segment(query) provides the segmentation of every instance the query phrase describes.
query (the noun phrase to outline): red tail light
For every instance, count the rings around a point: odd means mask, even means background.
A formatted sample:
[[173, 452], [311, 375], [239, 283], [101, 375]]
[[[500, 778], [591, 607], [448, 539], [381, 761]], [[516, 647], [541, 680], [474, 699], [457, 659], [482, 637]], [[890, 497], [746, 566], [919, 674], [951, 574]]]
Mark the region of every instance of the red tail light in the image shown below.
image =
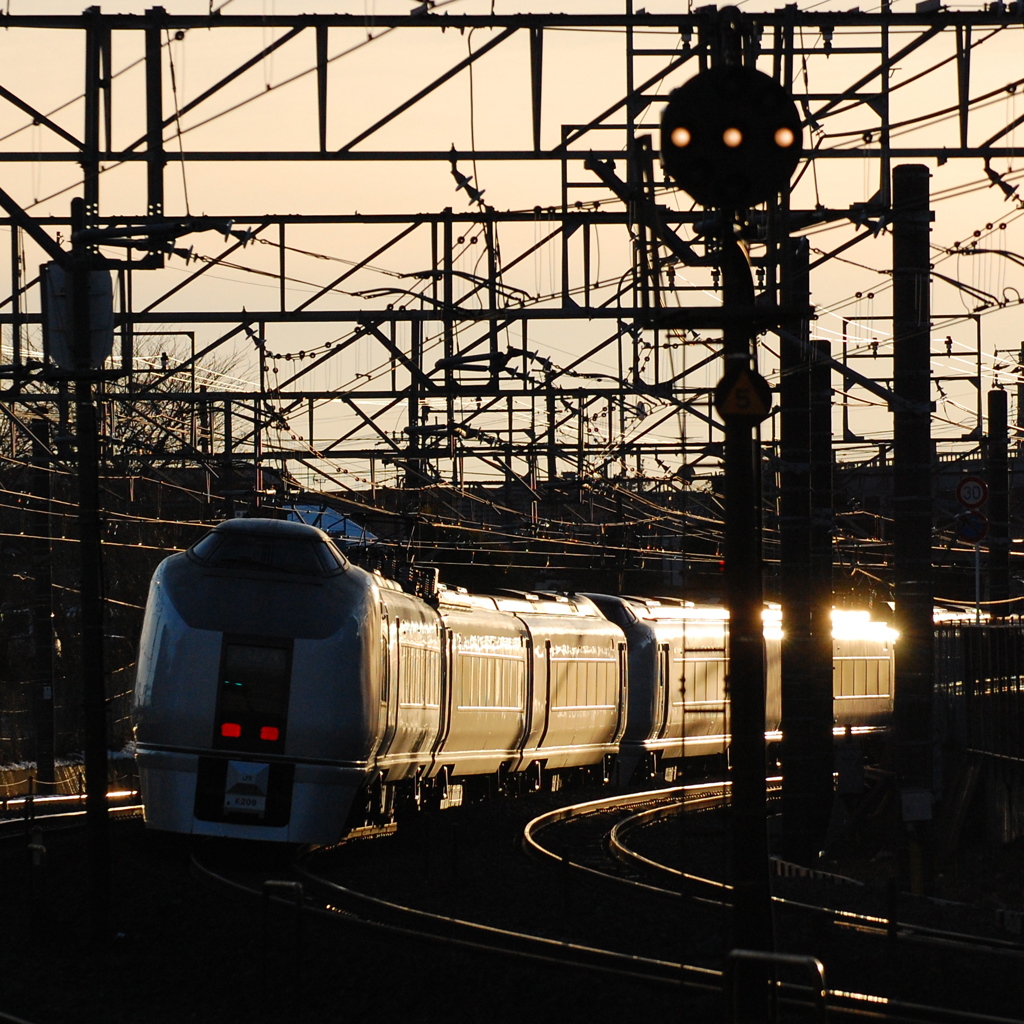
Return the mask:
[[273, 742], [278, 740], [280, 733], [278, 727], [268, 726], [263, 726], [260, 730], [260, 740]]
[[225, 737], [234, 738], [239, 738], [241, 735], [241, 724], [226, 722], [221, 725], [221, 735]]

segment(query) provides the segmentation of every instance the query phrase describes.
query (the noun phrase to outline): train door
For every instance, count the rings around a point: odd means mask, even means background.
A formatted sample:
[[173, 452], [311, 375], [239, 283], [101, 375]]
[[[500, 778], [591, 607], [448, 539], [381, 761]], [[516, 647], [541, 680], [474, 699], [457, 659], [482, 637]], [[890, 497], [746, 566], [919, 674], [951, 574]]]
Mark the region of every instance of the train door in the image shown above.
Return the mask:
[[541, 727], [536, 738], [536, 746], [542, 746], [547, 736], [551, 717], [552, 694], [552, 646], [550, 638], [545, 638], [543, 656], [537, 666], [541, 672], [540, 684], [536, 695], [540, 700], [535, 702], [535, 707], [542, 708], [543, 721], [538, 723]]
[[615, 731], [615, 741], [619, 742], [623, 738], [628, 720], [629, 692], [628, 647], [626, 640], [617, 643], [618, 664], [617, 711], [617, 717]]
[[536, 648], [533, 631], [528, 631], [525, 641], [526, 649], [526, 683], [524, 725], [519, 753], [519, 770], [523, 770], [529, 765], [529, 752], [539, 747], [546, 724], [547, 674], [547, 648]]
[[381, 676], [379, 719], [382, 726], [382, 738], [378, 751], [384, 753], [388, 751], [393, 741], [397, 728], [398, 692], [398, 631], [401, 623], [398, 618], [391, 620], [386, 607], [382, 602], [381, 610], [380, 668]]
[[659, 642], [657, 647], [656, 670], [656, 688], [654, 698], [654, 726], [653, 735], [659, 738], [663, 738], [670, 734], [671, 720], [671, 696], [670, 675], [671, 667], [670, 648], [668, 643]]
[[675, 735], [686, 744], [687, 752], [697, 755], [716, 752], [724, 741], [727, 725], [725, 718], [725, 687], [727, 668], [727, 625], [722, 619], [698, 617], [686, 620], [679, 639], [678, 668], [685, 682], [685, 703], [678, 708], [681, 720]]
[[441, 671], [440, 720], [437, 740], [434, 747], [435, 761], [438, 752], [442, 749], [451, 731], [454, 711], [453, 679], [456, 653], [455, 648], [455, 633], [442, 623], [440, 629]]

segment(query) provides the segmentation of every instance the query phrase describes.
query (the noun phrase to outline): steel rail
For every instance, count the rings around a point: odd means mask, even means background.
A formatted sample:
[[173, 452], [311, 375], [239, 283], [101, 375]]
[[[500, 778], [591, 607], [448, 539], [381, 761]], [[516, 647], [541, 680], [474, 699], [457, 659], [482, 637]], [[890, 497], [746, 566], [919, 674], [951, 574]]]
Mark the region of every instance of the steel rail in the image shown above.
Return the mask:
[[[606, 810], [626, 807], [658, 798], [668, 801], [659, 806], [644, 809], [616, 824], [611, 831], [620, 833], [615, 841], [609, 835], [608, 848], [610, 856], [624, 834], [651, 821], [688, 811], [720, 806], [726, 801], [729, 788], [728, 781], [635, 794], [568, 806], [540, 816], [529, 823], [524, 832], [523, 847], [534, 856], [562, 863], [581, 874], [630, 887], [642, 894], [675, 899], [684, 898], [681, 892], [609, 874], [588, 866], [576, 863], [544, 847], [537, 839], [538, 833], [555, 824]], [[829, 988], [826, 993], [829, 1015], [867, 1019], [945, 1024], [1019, 1024], [1020, 1020], [920, 1004], [864, 993]], [[1024, 945], [996, 939], [991, 940], [900, 923], [898, 935], [918, 942], [1021, 956], [1024, 952]], [[686, 873], [651, 860], [633, 851], [628, 852], [632, 862], [725, 894], [724, 898], [709, 896], [689, 898], [702, 903], [726, 907], [732, 886], [727, 883]], [[888, 920], [808, 904], [773, 896], [772, 903], [806, 911], [833, 913], [838, 926], [857, 927], [857, 917], [874, 925], [884, 924], [888, 936]], [[781, 993], [800, 992], [804, 1000], [813, 996], [810, 988], [775, 983]], [[768, 779], [772, 793], [780, 790], [780, 778]]]
[[[315, 888], [323, 888], [333, 899], [312, 898], [303, 886], [301, 910], [343, 925], [401, 940], [434, 942], [485, 955], [511, 956], [561, 969], [567, 966], [704, 992], [720, 991], [724, 973], [714, 969], [654, 960], [494, 927], [423, 911], [359, 893], [313, 874], [304, 866], [314, 851], [306, 849], [295, 860], [292, 870]], [[851, 991], [827, 990], [829, 1012], [833, 1019], [876, 1020], [917, 1024], [1022, 1024], [1015, 1020], [949, 1010]], [[196, 878], [239, 897], [271, 901], [284, 907], [295, 902], [261, 885], [257, 888], [229, 877], [200, 861], [198, 854], [193, 854], [192, 870]], [[602, 801], [592, 801], [553, 812], [563, 820], [595, 812], [597, 805], [624, 807], [680, 792], [682, 786], [673, 789], [621, 796]], [[775, 982], [778, 1002], [786, 1005], [809, 1006], [816, 995], [809, 986]], [[692, 796], [692, 807], [724, 798], [712, 792], [713, 786], [704, 786], [705, 793]], [[352, 836], [348, 841], [371, 837], [377, 833], [371, 830]], [[350, 908], [337, 905], [351, 900]]]
[[[675, 986], [714, 976], [715, 972], [704, 969], [530, 934], [425, 911], [360, 893], [314, 874], [297, 865], [297, 872], [310, 882], [359, 909], [355, 911], [360, 918], [386, 926], [399, 927], [402, 932], [440, 941], [452, 941], [479, 949], [608, 972], [638, 980], [645, 980]], [[396, 921], [412, 922], [419, 927], [414, 928], [396, 925]], [[696, 977], [686, 978], [692, 972]]]
[[[538, 859], [558, 862], [582, 874], [631, 887], [636, 891], [675, 897], [680, 895], [659, 887], [612, 875], [595, 868], [575, 862], [543, 845], [538, 837], [545, 830], [575, 818], [638, 805], [644, 803], [671, 801], [666, 805], [673, 808], [684, 807], [688, 810], [708, 809], [722, 805], [727, 798], [730, 783], [718, 781], [631, 794], [571, 805], [551, 811], [530, 821], [524, 830], [522, 843], [526, 853]], [[656, 807], [650, 811], [662, 811], [665, 807]], [[702, 883], [709, 880], [696, 879]]]
[[[974, 934], [949, 931], [907, 921], [901, 921], [773, 895], [772, 903], [778, 906], [830, 916], [833, 925], [890, 935], [894, 932], [902, 940], [975, 950], [982, 949], [998, 955], [1024, 957], [1024, 942]], [[608, 837], [608, 852], [622, 863], [717, 890], [731, 891], [732, 886], [727, 883], [694, 875], [653, 860], [628, 847], [624, 840], [630, 833], [655, 821], [675, 816], [690, 808], [682, 802], [644, 810], [614, 825]], [[682, 897], [678, 890], [660, 889], [668, 897]]]
[[[85, 809], [81, 810], [50, 812], [28, 816], [16, 816], [0, 818], [0, 842], [11, 842], [24, 837], [33, 828], [38, 827], [46, 831], [85, 827]], [[143, 804], [126, 804], [108, 807], [108, 817], [113, 819], [140, 817], [144, 809]], [[81, 802], [84, 809], [84, 796]]]
[[[636, 956], [495, 927], [428, 912], [361, 893], [314, 874], [306, 865], [315, 850], [300, 851], [292, 870], [315, 889], [323, 890], [329, 898], [314, 897], [303, 887], [303, 909], [320, 917], [393, 937], [439, 943], [490, 955], [512, 956], [563, 968], [569, 966], [657, 984], [711, 991], [721, 986], [721, 973], [714, 970]], [[190, 862], [194, 875], [201, 880], [235, 894], [287, 904], [289, 900], [277, 895], [266, 895], [265, 890], [231, 878], [203, 863], [196, 852]], [[354, 837], [356, 841], [369, 837], [365, 834]]]

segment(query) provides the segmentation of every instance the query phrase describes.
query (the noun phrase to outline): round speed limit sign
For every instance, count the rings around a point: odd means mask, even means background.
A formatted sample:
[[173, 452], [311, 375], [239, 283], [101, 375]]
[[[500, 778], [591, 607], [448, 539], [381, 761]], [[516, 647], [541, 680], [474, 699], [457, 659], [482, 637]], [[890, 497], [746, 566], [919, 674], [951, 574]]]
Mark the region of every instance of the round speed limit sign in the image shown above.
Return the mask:
[[988, 494], [988, 489], [984, 480], [977, 476], [967, 476], [960, 480], [956, 489], [956, 496], [959, 503], [963, 506], [970, 509], [978, 508], [986, 502]]

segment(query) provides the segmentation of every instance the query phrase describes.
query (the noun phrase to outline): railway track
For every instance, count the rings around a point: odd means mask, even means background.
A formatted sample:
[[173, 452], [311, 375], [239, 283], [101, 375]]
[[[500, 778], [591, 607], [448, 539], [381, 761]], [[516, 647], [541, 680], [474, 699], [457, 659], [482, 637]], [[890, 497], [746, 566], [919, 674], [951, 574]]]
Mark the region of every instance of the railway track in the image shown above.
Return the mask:
[[[523, 843], [534, 856], [558, 862], [565, 868], [636, 892], [638, 897], [659, 899], [669, 904], [716, 909], [720, 916], [731, 906], [731, 886], [718, 878], [666, 865], [631, 848], [630, 838], [655, 823], [674, 823], [683, 813], [720, 807], [726, 799], [726, 786], [698, 786], [652, 794], [644, 807], [634, 798], [599, 801], [554, 810], [530, 822]], [[996, 935], [939, 928], [908, 918], [897, 918], [776, 894], [772, 898], [780, 948], [814, 948], [808, 933], [819, 939], [824, 926], [833, 932], [827, 946], [854, 964], [884, 959], [898, 961], [913, 957], [930, 960], [930, 978], [938, 961], [949, 965], [938, 973], [950, 978], [990, 977], [993, 957], [1005, 964], [1007, 978], [1019, 977], [1024, 944]], [[955, 980], [949, 1001], [961, 996], [963, 1007], [942, 1008], [913, 1001], [912, 996], [930, 992], [913, 984], [915, 972], [908, 967], [887, 980], [886, 989], [901, 996], [856, 995], [851, 989], [863, 989], [864, 981], [848, 975], [845, 986], [828, 990], [828, 1009], [862, 1013], [864, 1000], [885, 1007], [886, 1019], [934, 1020], [1016, 1019], [1014, 1005], [1020, 1002], [1010, 990], [999, 996]], [[566, 831], [575, 823], [589, 820], [590, 839], [576, 845], [576, 858], [570, 854]], [[787, 952], [778, 959], [781, 966], [806, 973], [814, 967], [806, 958]], [[977, 1015], [971, 1007], [1008, 1006], [1005, 1017]], [[864, 886], [855, 886], [844, 891], [862, 893]], [[864, 946], [874, 947], [873, 956], [866, 956]]]
[[[838, 928], [855, 929], [867, 934], [883, 935], [888, 939], [976, 951], [1018, 959], [1024, 958], [1024, 942], [991, 934], [982, 934], [934, 927], [908, 916], [903, 918], [877, 913], [868, 913], [835, 905], [839, 899], [825, 905], [774, 894], [771, 900], [777, 909], [812, 913], [828, 919]], [[676, 817], [686, 806], [681, 802], [673, 802], [632, 814], [614, 826], [608, 835], [607, 848], [610, 856], [635, 871], [659, 878], [663, 886], [649, 886], [669, 899], [680, 898], [680, 885], [703, 886], [709, 899], [719, 897], [725, 905], [731, 901], [731, 886], [718, 879], [702, 877], [645, 856], [630, 845], [630, 837], [640, 830]], [[806, 876], [832, 882], [832, 893], [837, 895], [846, 892], [857, 895], [867, 887], [855, 880], [823, 872], [808, 872]], [[956, 906], [948, 901], [943, 904], [948, 909]]]
[[[0, 803], [0, 842], [17, 840], [36, 827], [46, 832], [56, 828], [69, 828], [82, 827], [85, 822], [85, 810], [86, 798], [84, 794], [42, 796], [24, 795], [4, 798]], [[134, 790], [112, 790], [107, 793], [109, 817], [117, 819], [121, 818], [142, 817], [143, 805], [138, 802], [139, 794]]]
[[[617, 976], [630, 981], [659, 986], [674, 991], [688, 987], [709, 993], [718, 992], [719, 973], [696, 967], [687, 967], [669, 959], [631, 953], [548, 934], [536, 933], [415, 906], [408, 900], [383, 898], [337, 881], [338, 871], [344, 872], [344, 856], [354, 848], [382, 848], [392, 837], [390, 830], [362, 830], [332, 848], [301, 849], [288, 866], [286, 878], [280, 870], [244, 871], [209, 859], [201, 850], [193, 856], [193, 870], [207, 881], [226, 890], [285, 905], [290, 905], [346, 928], [366, 929], [398, 941], [440, 943], [488, 958], [513, 957], [564, 970], [570, 968]], [[387, 854], [373, 853], [373, 859], [381, 863]]]
[[[306, 850], [291, 860], [276, 850], [263, 852], [260, 864], [238, 865], [238, 844], [199, 846], [192, 870], [207, 882], [263, 906], [264, 920], [270, 915], [285, 931], [315, 917], [330, 929], [378, 941], [385, 948], [458, 950], [460, 962], [479, 962], [481, 972], [503, 972], [512, 960], [556, 978], [568, 971], [660, 994], [667, 1001], [719, 1015], [724, 984], [721, 952], [706, 944], [661, 945], [655, 933], [648, 947], [639, 947], [627, 927], [612, 937], [607, 918], [593, 915], [587, 905], [596, 904], [613, 915], [631, 915], [681, 933], [698, 927], [725, 947], [723, 925], [730, 889], [718, 879], [684, 872], [637, 849], [636, 838], [687, 811], [711, 810], [725, 799], [726, 787], [704, 786], [643, 793], [547, 809], [529, 820], [509, 818], [501, 843], [508, 858], [495, 856], [493, 871], [507, 876], [511, 861], [527, 865], [538, 899], [512, 894], [502, 915], [487, 901], [473, 914], [471, 864], [486, 860], [484, 840], [501, 811], [492, 809], [488, 820], [452, 824], [444, 813], [417, 824], [409, 845], [462, 830], [455, 865], [445, 852], [412, 850], [422, 869], [419, 881], [434, 889], [432, 899], [397, 886], [393, 897], [370, 888], [360, 861], [373, 865], [373, 874], [386, 878], [401, 836], [387, 831], [357, 833], [335, 848]], [[1019, 975], [1024, 946], [1016, 942], [934, 928], [909, 920], [891, 921], [843, 907], [821, 905], [788, 897], [777, 898], [777, 916], [788, 931], [790, 915], [820, 931], [823, 923], [850, 940], [850, 961], [860, 964], [864, 945], [881, 946], [908, 971], [913, 956], [948, 957], [947, 974], [969, 976], [974, 958], [1003, 958], [1009, 976]], [[831, 1020], [884, 1020], [946, 1024], [1019, 1021], [1012, 1013], [996, 1017], [978, 1012], [987, 1002], [952, 1009], [907, 996], [880, 995], [846, 979], [815, 992], [813, 958], [788, 953], [774, 962], [782, 981], [775, 994], [798, 1019], [816, 1020], [825, 1006]], [[18, 807], [0, 822], [0, 836], [23, 840], [28, 829], [78, 828], [85, 818], [81, 799]], [[132, 816], [140, 811], [127, 792], [111, 815]], [[460, 904], [450, 898], [457, 888], [442, 881], [449, 871], [469, 890]], [[513, 834], [534, 852], [533, 862], [511, 852]], [[594, 894], [597, 883], [621, 892], [617, 902]], [[470, 832], [480, 843], [465, 841]]]
[[[526, 824], [523, 841], [541, 863], [547, 880], [540, 901], [520, 894], [518, 912], [493, 915], [494, 906], [484, 900], [478, 914], [464, 912], [473, 899], [449, 900], [450, 891], [439, 879], [447, 858], [419, 850], [421, 891], [396, 884], [394, 896], [368, 890], [364, 861], [375, 865], [378, 884], [401, 839], [395, 835], [362, 833], [333, 848], [305, 851], [288, 867], [287, 877], [264, 875], [244, 879], [197, 859], [194, 869], [211, 882], [277, 906], [281, 912], [330, 920], [334, 926], [416, 947], [425, 944], [458, 950], [460, 957], [477, 957], [492, 970], [512, 958], [543, 970], [594, 973], [659, 990], [720, 1016], [723, 985], [729, 983], [710, 947], [656, 955], [647, 947], [641, 952], [621, 935], [613, 942], [607, 917], [594, 933], [584, 904], [608, 904], [607, 897], [595, 898], [590, 883], [609, 883], [624, 893], [616, 911], [625, 929], [623, 905], [649, 924], [656, 904], [664, 906], [662, 927], [682, 932], [685, 920], [692, 928], [694, 900], [703, 901], [699, 918], [706, 930], [717, 915], [720, 935], [729, 888], [716, 880], [691, 875], [692, 887], [708, 886], [711, 891], [685, 899], [671, 867], [640, 865], [645, 873], [661, 873], [670, 880], [659, 885], [639, 876], [639, 869], [622, 867], [622, 851], [629, 849], [628, 837], [659, 816], [671, 815], [673, 804], [693, 810], [719, 806], [725, 796], [724, 786], [669, 790], [587, 802], [544, 812]], [[815, 981], [816, 960], [791, 953], [776, 956], [773, 966], [780, 980], [774, 995], [799, 1020], [822, 1020], [826, 1007], [830, 1020], [883, 1020], [948, 1024], [1019, 1021], [1012, 1016], [993, 1016], [865, 991], [849, 983], [825, 988]], [[416, 839], [443, 836], [442, 815], [437, 815]], [[615, 832], [609, 844], [615, 856], [593, 854], [605, 844], [596, 835]], [[811, 903], [799, 908], [792, 899], [784, 905], [808, 915], [822, 911]], [[529, 924], [528, 903], [550, 905]], [[470, 887], [466, 849], [457, 869]], [[561, 827], [568, 822], [577, 833], [571, 845]], [[649, 897], [638, 915], [636, 899]], [[552, 918], [562, 918], [560, 930], [553, 929]], [[738, 961], [739, 979], [749, 963]], [[398, 875], [407, 855], [399, 856]], [[503, 858], [497, 871], [509, 870]], [[849, 919], [836, 927], [852, 928]]]

